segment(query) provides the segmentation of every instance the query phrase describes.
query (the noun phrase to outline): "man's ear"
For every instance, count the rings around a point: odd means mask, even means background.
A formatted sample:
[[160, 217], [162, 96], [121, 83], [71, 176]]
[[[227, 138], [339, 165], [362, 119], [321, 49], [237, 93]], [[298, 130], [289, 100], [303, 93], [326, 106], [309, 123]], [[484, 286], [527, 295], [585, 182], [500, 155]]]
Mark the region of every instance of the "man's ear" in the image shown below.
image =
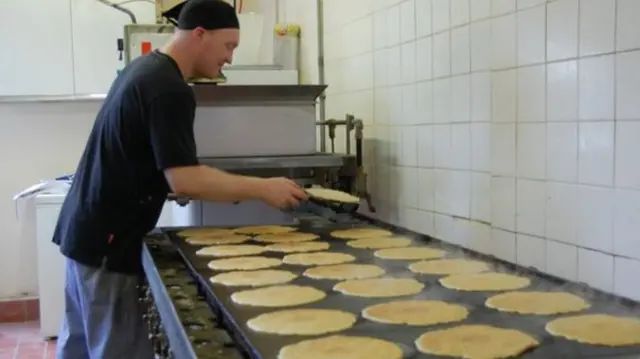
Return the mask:
[[206, 32], [206, 31], [204, 28], [200, 27], [196, 27], [193, 31], [192, 29], [192, 34], [200, 39], [202, 39], [204, 36]]

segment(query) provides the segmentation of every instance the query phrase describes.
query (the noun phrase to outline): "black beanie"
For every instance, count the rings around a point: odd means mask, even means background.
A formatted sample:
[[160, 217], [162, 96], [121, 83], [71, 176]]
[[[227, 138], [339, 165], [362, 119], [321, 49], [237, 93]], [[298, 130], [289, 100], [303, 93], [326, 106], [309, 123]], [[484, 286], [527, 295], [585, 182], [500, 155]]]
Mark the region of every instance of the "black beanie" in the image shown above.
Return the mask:
[[213, 30], [229, 28], [239, 29], [239, 21], [237, 15], [233, 6], [222, 0], [186, 0], [161, 14], [181, 30], [192, 30], [198, 27], [201, 27], [206, 30]]

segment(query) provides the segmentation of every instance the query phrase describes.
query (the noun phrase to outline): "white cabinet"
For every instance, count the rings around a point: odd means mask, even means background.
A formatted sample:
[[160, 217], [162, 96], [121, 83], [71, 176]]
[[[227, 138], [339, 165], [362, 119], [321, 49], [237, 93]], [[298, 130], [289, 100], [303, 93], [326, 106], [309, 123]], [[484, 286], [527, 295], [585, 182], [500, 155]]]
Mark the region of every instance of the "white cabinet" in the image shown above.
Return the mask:
[[[117, 49], [117, 39], [123, 37], [125, 25], [131, 23], [129, 16], [124, 13], [109, 7], [95, 0], [71, 0], [71, 30], [73, 41], [73, 54], [75, 89], [75, 94], [102, 94], [107, 93], [119, 69], [123, 66], [123, 62], [119, 61], [119, 53]], [[137, 23], [155, 24], [155, 3], [145, 2], [128, 3], [122, 6], [132, 11], [137, 18]]]
[[[82, 94], [102, 94], [107, 92], [118, 71], [122, 66], [117, 49], [117, 39], [123, 37], [124, 25], [130, 23], [130, 18], [125, 14], [94, 0], [1, 0], [0, 5], [0, 14], [3, 14], [0, 38], [0, 96], [48, 96]], [[134, 12], [139, 23], [155, 23], [155, 3], [144, 1], [123, 5]]]
[[2, 16], [0, 36], [0, 96], [29, 95], [68, 95], [74, 93], [70, 0], [1, 0], [0, 5], [0, 12]]

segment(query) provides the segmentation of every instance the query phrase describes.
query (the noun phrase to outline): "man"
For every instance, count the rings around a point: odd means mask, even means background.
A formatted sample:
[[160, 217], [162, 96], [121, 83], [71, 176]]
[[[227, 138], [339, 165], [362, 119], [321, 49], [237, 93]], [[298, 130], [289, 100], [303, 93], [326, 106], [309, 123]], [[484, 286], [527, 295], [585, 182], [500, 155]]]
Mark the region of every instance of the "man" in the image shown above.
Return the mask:
[[175, 35], [164, 48], [137, 59], [127, 66], [114, 82], [97, 117], [60, 215], [53, 239], [66, 257], [65, 314], [64, 323], [58, 338], [57, 359], [150, 359], [153, 354], [138, 307], [136, 287], [141, 269], [142, 237], [154, 228], [169, 191], [184, 196], [214, 201], [232, 202], [246, 200], [261, 200], [277, 208], [295, 207], [306, 198], [305, 192], [292, 181], [282, 178], [265, 179], [234, 175], [198, 164], [193, 129], [195, 106], [194, 94], [183, 79], [194, 77], [215, 77], [225, 63], [231, 63], [233, 53], [239, 42], [239, 23], [233, 7], [220, 0], [190, 0], [181, 10]]

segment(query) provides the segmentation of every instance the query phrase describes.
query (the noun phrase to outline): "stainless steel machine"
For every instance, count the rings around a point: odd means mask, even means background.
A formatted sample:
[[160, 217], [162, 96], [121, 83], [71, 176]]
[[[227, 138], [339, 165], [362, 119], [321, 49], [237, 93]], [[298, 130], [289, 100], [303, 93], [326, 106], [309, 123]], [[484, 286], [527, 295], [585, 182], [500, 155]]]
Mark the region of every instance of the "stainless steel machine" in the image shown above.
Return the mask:
[[[363, 128], [362, 121], [351, 115], [346, 115], [344, 120], [329, 119], [323, 122], [316, 122], [316, 99], [326, 87], [317, 85], [231, 86], [218, 86], [211, 84], [193, 84], [197, 102], [195, 135], [200, 163], [235, 173], [264, 177], [284, 176], [293, 179], [303, 186], [319, 185], [324, 187], [338, 189], [357, 195], [366, 200], [372, 210], [371, 199], [367, 190], [366, 174], [363, 169], [362, 148]], [[296, 215], [270, 208], [260, 202], [251, 201], [235, 204], [214, 203], [199, 201], [190, 201], [187, 205], [174, 207], [173, 215], [182, 224], [190, 226], [229, 226], [259, 224], [291, 224], [296, 222]], [[334, 149], [335, 132], [339, 126], [343, 126], [350, 136], [355, 131], [355, 150], [352, 154], [351, 140], [346, 141], [347, 154], [318, 153], [317, 132], [318, 126], [326, 126]]]

